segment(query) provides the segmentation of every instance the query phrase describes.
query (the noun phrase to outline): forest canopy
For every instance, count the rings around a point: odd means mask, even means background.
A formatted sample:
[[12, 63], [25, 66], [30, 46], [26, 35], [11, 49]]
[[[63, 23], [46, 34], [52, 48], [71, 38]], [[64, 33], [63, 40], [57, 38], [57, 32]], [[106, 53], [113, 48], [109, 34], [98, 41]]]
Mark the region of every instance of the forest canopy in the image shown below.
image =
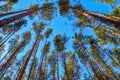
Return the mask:
[[23, 0], [0, 0], [0, 80], [120, 80], [120, 0]]

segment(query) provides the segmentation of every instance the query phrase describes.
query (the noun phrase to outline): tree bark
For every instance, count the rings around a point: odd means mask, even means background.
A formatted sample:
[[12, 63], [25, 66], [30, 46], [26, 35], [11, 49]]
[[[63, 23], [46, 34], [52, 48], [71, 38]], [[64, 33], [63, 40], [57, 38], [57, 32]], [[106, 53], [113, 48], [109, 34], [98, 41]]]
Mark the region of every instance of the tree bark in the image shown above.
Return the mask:
[[0, 47], [4, 45], [7, 40], [13, 35], [14, 35], [15, 31], [13, 32], [11, 32], [10, 35], [9, 35], [4, 39], [2, 43], [0, 43]]
[[32, 70], [34, 63], [36, 55], [38, 48], [38, 46], [39, 48], [40, 38], [37, 44], [35, 52], [34, 57], [32, 61], [32, 62], [29, 72], [27, 80], [29, 80], [31, 75]]
[[26, 41], [22, 41], [21, 43], [17, 48], [12, 54], [9, 58], [2, 66], [1, 68], [0, 66], [0, 72], [1, 74], [2, 70], [3, 72], [6, 67], [11, 61], [16, 54], [17, 52], [22, 46], [25, 42]]
[[24, 17], [37, 11], [38, 10], [43, 9], [45, 8], [39, 8], [37, 9], [32, 9], [20, 14], [10, 17], [11, 18], [6, 18], [2, 20], [0, 20], [0, 27], [2, 27], [10, 23], [15, 21]]
[[26, 68], [30, 59], [36, 45], [38, 40], [38, 35], [35, 42], [36, 43], [34, 43], [32, 48], [26, 60], [25, 61], [25, 62], [20, 72], [19, 72], [17, 77], [16, 80], [21, 80], [25, 71]]
[[14, 14], [21, 13], [32, 9], [25, 9], [27, 10], [22, 10], [13, 12], [1, 13], [0, 16], [1, 17]]
[[120, 22], [113, 20], [108, 19], [104, 17], [99, 16], [88, 12], [88, 11], [80, 9], [81, 8], [76, 8], [70, 7], [79, 13], [87, 17], [89, 17], [95, 20], [97, 20], [104, 23], [109, 25], [112, 26], [116, 27], [116, 28], [120, 29]]

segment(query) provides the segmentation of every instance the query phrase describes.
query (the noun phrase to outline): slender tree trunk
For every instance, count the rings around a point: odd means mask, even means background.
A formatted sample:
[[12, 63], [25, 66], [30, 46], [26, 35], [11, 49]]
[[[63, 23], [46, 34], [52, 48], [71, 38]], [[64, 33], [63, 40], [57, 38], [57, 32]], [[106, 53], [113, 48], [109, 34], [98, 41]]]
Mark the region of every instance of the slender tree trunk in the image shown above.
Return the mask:
[[39, 67], [39, 74], [38, 79], [41, 80], [41, 76], [43, 72], [42, 71], [43, 61], [44, 57], [44, 53], [42, 53], [41, 57], [41, 61]]
[[10, 34], [10, 35], [5, 38], [7, 39], [4, 39], [2, 43], [1, 42], [0, 47], [4, 45], [7, 40], [13, 35], [14, 35], [15, 31], [11, 33]]
[[14, 31], [12, 31], [4, 37], [0, 42], [1, 43], [10, 35], [12, 35], [10, 34]]
[[111, 75], [113, 75], [115, 79], [115, 80], [119, 80], [113, 71], [105, 62], [104, 60], [103, 62], [103, 60], [98, 53], [97, 56], [101, 61], [108, 70], [110, 71]]
[[102, 29], [110, 32], [118, 36], [120, 36], [120, 33], [111, 29], [105, 28], [107, 27], [102, 26]]
[[11, 47], [8, 51], [0, 61], [0, 63], [3, 61], [12, 50], [14, 48]]
[[45, 77], [46, 79], [44, 80], [47, 80], [47, 75], [48, 77], [47, 72], [47, 65], [48, 67], [47, 60], [47, 54], [49, 53], [47, 53], [45, 54], [45, 58], [44, 62], [45, 60], [44, 66], [45, 64], [44, 69], [46, 75]]
[[[92, 78], [92, 77], [86, 64], [85, 63], [84, 61], [83, 64], [85, 67], [90, 77]], [[81, 45], [84, 51], [82, 52], [87, 51], [88, 52], [85, 47], [83, 42], [81, 42], [80, 47]], [[85, 59], [86, 60], [87, 60], [86, 56]], [[86, 55], [88, 54], [86, 53], [85, 53]], [[84, 55], [84, 54], [83, 53], [83, 55]]]
[[31, 74], [33, 67], [36, 55], [35, 53], [34, 56], [34, 57], [32, 61], [31, 66], [29, 72], [27, 79], [28, 80], [30, 79]]
[[9, 64], [16, 54], [17, 52], [22, 46], [25, 42], [26, 41], [22, 41], [21, 43], [17, 48], [12, 54], [9, 58], [2, 66], [1, 68], [0, 66], [0, 73], [5, 70], [6, 66]]
[[56, 71], [55, 67], [56, 69], [56, 61], [54, 64], [54, 75], [53, 76], [54, 80], [56, 80], [55, 71]]
[[88, 12], [88, 11], [80, 9], [81, 8], [76, 8], [70, 7], [79, 13], [87, 17], [94, 18], [92, 19], [97, 20], [101, 22], [102, 22], [111, 26], [113, 26], [119, 29], [120, 29], [120, 22], [113, 20], [108, 19], [94, 14]]
[[13, 61], [9, 63], [5, 70], [1, 73], [0, 74], [0, 79], [4, 76], [8, 69], [11, 65], [13, 62]]
[[89, 13], [100, 16], [106, 18], [116, 20], [118, 20], [116, 21], [120, 20], [120, 17], [115, 16], [107, 14], [102, 14], [97, 12], [93, 12], [87, 11]]
[[32, 61], [31, 65], [28, 76], [27, 80], [31, 79], [30, 78], [33, 67], [36, 56], [37, 51], [39, 46], [40, 40], [40, 38], [37, 44], [36, 49], [34, 53], [35, 53], [34, 56], [33, 60]]
[[24, 17], [37, 11], [38, 10], [43, 9], [45, 8], [39, 8], [37, 9], [32, 9], [20, 14], [10, 17], [11, 18], [6, 18], [2, 20], [0, 20], [0, 27], [2, 27], [10, 23], [15, 21]]
[[1, 17], [14, 14], [21, 13], [32, 9], [25, 9], [27, 10], [22, 10], [13, 12], [1, 13], [0, 16]]
[[68, 80], [68, 75], [67, 71], [66, 60], [64, 50], [63, 53], [63, 57], [62, 55], [63, 59], [63, 63], [65, 72], [66, 78], [66, 80]]
[[104, 80], [108, 80], [104, 75], [100, 69], [99, 65], [96, 63], [96, 65], [98, 69], [98, 70], [101, 74], [103, 76]]
[[18, 79], [16, 79], [21, 71], [23, 66], [24, 65], [24, 61], [26, 58], [21, 61], [23, 62], [21, 66], [22, 66], [22, 67], [19, 67], [19, 68], [14, 79], [16, 80]]
[[103, 50], [96, 42], [96, 47], [97, 47], [104, 52], [102, 53], [104, 54], [110, 58], [116, 65], [120, 67], [119, 63], [115, 61], [112, 57], [113, 56], [111, 56], [104, 51], [106, 50]]
[[90, 77], [92, 78], [92, 77], [86, 64], [84, 63], [83, 63]]
[[94, 74], [96, 80], [102, 80], [100, 79], [99, 78], [99, 77], [96, 72], [91, 62], [91, 60], [88, 61], [88, 62]]
[[59, 62], [58, 51], [57, 52], [57, 80], [59, 80]]
[[36, 45], [39, 38], [38, 39], [38, 35], [35, 42], [36, 43], [34, 43], [32, 48], [26, 60], [25, 61], [25, 62], [21, 70], [18, 74], [16, 80], [21, 80], [25, 71], [26, 68], [30, 59]]
[[109, 56], [114, 63], [120, 68], [120, 64], [115, 60], [114, 60], [112, 56], [109, 55]]

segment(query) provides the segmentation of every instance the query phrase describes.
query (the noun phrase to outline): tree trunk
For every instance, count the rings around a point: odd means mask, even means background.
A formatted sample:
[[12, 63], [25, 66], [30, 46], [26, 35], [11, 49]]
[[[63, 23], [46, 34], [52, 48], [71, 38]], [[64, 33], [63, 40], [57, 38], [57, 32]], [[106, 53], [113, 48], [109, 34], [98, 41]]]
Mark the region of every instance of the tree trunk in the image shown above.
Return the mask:
[[42, 67], [43, 63], [44, 53], [42, 53], [41, 57], [41, 61], [39, 67], [39, 74], [38, 79], [41, 80], [42, 71]]
[[96, 42], [96, 47], [97, 47], [103, 51], [103, 55], [104, 54], [110, 58], [118, 67], [120, 67], [119, 63], [114, 60], [113, 57], [106, 53], [105, 50], [103, 50]]
[[29, 72], [27, 79], [28, 80], [30, 79], [31, 74], [34, 63], [36, 55], [36, 54], [35, 52], [31, 65]]
[[0, 79], [4, 76], [8, 69], [11, 65], [13, 62], [13, 60], [6, 68], [1, 74], [0, 72]]
[[57, 80], [59, 80], [59, 62], [58, 51], [57, 52]]
[[62, 54], [63, 60], [63, 62], [65, 74], [65, 79], [68, 80], [68, 76], [66, 63], [65, 52], [63, 50], [63, 56]]
[[46, 79], [44, 80], [47, 80], [48, 75], [47, 74], [47, 65], [48, 67], [47, 58], [47, 54], [49, 53], [46, 53], [45, 56], [45, 60], [43, 61], [45, 61], [44, 65], [44, 69], [46, 76], [45, 77]]
[[14, 48], [11, 47], [8, 51], [3, 57], [0, 61], [0, 63], [3, 61], [12, 50]]
[[11, 32], [10, 35], [5, 38], [1, 44], [0, 42], [0, 47], [4, 45], [7, 40], [13, 35], [14, 35], [15, 31], [13, 32]]
[[115, 16], [107, 14], [102, 14], [97, 12], [93, 12], [87, 11], [88, 13], [100, 16], [106, 18], [115, 20], [119, 21], [120, 19], [120, 17]]
[[0, 39], [0, 43], [1, 43], [14, 31], [11, 31], [10, 33], [5, 36], [1, 41]]
[[99, 77], [96, 72], [92, 64], [91, 60], [88, 61], [88, 62], [94, 74], [95, 78], [95, 79], [100, 80], [102, 79], [99, 79]]
[[[82, 51], [82, 54], [84, 52], [84, 54], [83, 55], [86, 54], [87, 55], [87, 53], [85, 53], [85, 51], [89, 52], [86, 49], [83, 42], [82, 41], [80, 42], [81, 44], [80, 45], [83, 48], [84, 51]], [[90, 77], [92, 78], [91, 74], [90, 73], [88, 68], [87, 65], [85, 64], [85, 62], [83, 62], [83, 65], [84, 65]], [[85, 60], [87, 60], [87, 57], [85, 57]], [[88, 53], [88, 55], [90, 54]], [[83, 61], [84, 61], [84, 60]]]
[[112, 75], [114, 76], [115, 80], [119, 80], [118, 79], [114, 72], [113, 71], [105, 62], [100, 56], [98, 53], [97, 56], [101, 61], [104, 65], [109, 71], [111, 74]]
[[110, 31], [109, 32], [115, 35], [120, 36], [120, 33], [114, 30], [106, 28], [107, 27], [102, 26], [102, 29], [106, 31]]
[[22, 10], [13, 12], [1, 13], [0, 16], [1, 17], [14, 14], [21, 13], [32, 9], [25, 9], [27, 10]]
[[2, 66], [0, 69], [0, 74], [3, 70], [4, 72], [4, 70], [14, 57], [17, 53], [17, 52], [22, 46], [25, 42], [26, 41], [22, 41], [21, 43], [17, 48], [12, 54], [9, 58]]
[[36, 45], [39, 38], [38, 35], [35, 42], [36, 43], [34, 43], [32, 48], [26, 60], [25, 61], [25, 62], [20, 72], [19, 72], [17, 77], [16, 80], [21, 80], [23, 76], [24, 73], [29, 61], [34, 50]]
[[116, 27], [116, 28], [120, 29], [120, 22], [113, 20], [108, 19], [104, 17], [99, 16], [88, 12], [88, 11], [80, 9], [81, 8], [76, 8], [70, 7], [79, 13], [87, 17], [89, 17], [95, 20], [97, 20], [104, 23], [109, 25], [112, 26]]
[[[108, 80], [105, 75], [104, 75], [100, 69], [99, 65], [96, 63], [96, 65], [98, 69], [98, 70], [104, 79], [104, 80]], [[95, 60], [95, 62], [96, 62], [96, 61]]]
[[2, 27], [10, 23], [15, 21], [24, 17], [37, 11], [38, 10], [42, 9], [44, 8], [40, 8], [36, 9], [33, 9], [29, 10], [26, 12], [13, 16], [9, 18], [6, 18], [2, 20], [0, 20], [0, 27]]
[[27, 80], [31, 79], [30, 78], [30, 77], [33, 67], [36, 56], [37, 51], [39, 46], [40, 40], [40, 38], [37, 44], [36, 49], [34, 53], [35, 53], [34, 56], [33, 60], [32, 61], [31, 65], [28, 76]]

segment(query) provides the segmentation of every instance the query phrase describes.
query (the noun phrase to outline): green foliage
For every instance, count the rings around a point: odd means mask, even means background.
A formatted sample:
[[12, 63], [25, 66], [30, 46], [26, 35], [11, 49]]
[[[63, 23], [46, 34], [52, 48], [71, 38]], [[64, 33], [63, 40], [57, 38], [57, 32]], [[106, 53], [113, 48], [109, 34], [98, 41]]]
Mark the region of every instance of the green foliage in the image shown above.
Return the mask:
[[12, 10], [12, 5], [4, 5], [0, 7], [0, 10], [3, 11], [7, 12]]
[[11, 80], [11, 78], [12, 77], [8, 76], [3, 79], [5, 80]]
[[31, 77], [29, 78], [34, 79], [36, 75], [36, 69], [33, 69], [31, 73]]
[[48, 38], [52, 32], [52, 28], [47, 28], [45, 32], [45, 37]]
[[120, 58], [120, 51], [118, 49], [114, 48], [112, 49], [113, 51], [116, 55], [119, 60]]
[[42, 51], [44, 54], [49, 52], [50, 44], [50, 42], [49, 42], [45, 44], [42, 50]]
[[50, 19], [54, 18], [56, 12], [56, 8], [55, 8], [53, 3], [47, 3], [43, 4], [43, 9], [41, 9], [41, 13], [44, 18], [48, 20], [52, 20]]
[[102, 40], [104, 39], [100, 37], [96, 39], [98, 40], [96, 41], [98, 41], [100, 45], [104, 45], [107, 44], [107, 40]]
[[63, 37], [60, 35], [56, 35], [54, 38], [54, 44], [56, 48], [58, 51], [62, 51], [65, 47], [64, 46]]
[[107, 44], [108, 40], [107, 36], [105, 36], [105, 34], [103, 30], [101, 29], [103, 28], [97, 28], [99, 29], [94, 29], [95, 34], [98, 36], [97, 40], [101, 46], [102, 45], [103, 45]]
[[17, 3], [19, 1], [17, 0], [7, 0], [8, 2], [13, 3]]
[[[33, 4], [31, 5], [30, 5], [29, 9], [38, 9], [39, 7], [39, 5], [37, 4]], [[31, 14], [30, 13], [29, 17], [37, 16], [37, 12], [35, 12]]]
[[31, 36], [31, 32], [29, 31], [24, 33], [23, 32], [23, 36], [24, 40], [28, 42], [29, 39], [30, 41]]
[[95, 34], [98, 36], [102, 34], [102, 31], [99, 27], [98, 29], [94, 29]]
[[61, 15], [65, 15], [69, 10], [69, 0], [60, 0], [58, 4], [59, 6], [59, 10]]
[[91, 36], [88, 37], [88, 38], [91, 45], [93, 45], [95, 42], [94, 38]]
[[29, 9], [38, 9], [39, 7], [38, 6], [40, 5], [36, 4], [31, 4], [33, 5], [30, 5]]
[[112, 11], [111, 15], [114, 15], [120, 17], [120, 7], [116, 8], [116, 9]]
[[45, 24], [42, 22], [40, 22], [36, 23], [38, 22], [33, 22], [33, 28], [37, 34], [38, 34], [43, 31], [44, 27], [45, 29]]

